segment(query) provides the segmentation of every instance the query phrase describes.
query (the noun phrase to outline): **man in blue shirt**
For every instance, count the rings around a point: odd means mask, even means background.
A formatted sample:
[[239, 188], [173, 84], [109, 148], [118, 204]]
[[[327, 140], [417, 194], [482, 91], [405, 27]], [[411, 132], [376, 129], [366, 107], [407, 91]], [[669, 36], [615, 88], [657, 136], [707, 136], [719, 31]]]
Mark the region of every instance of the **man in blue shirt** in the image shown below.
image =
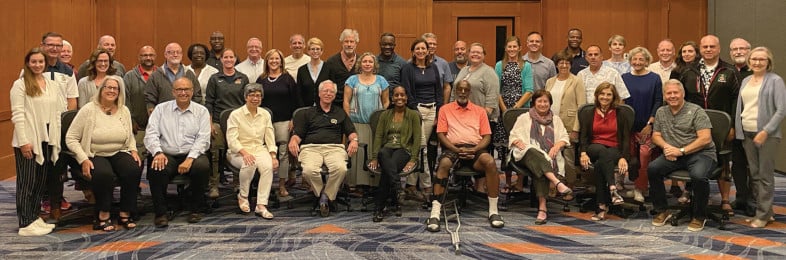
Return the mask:
[[166, 193], [168, 182], [177, 175], [186, 175], [190, 176], [192, 194], [190, 199], [191, 205], [191, 213], [188, 219], [189, 224], [201, 221], [200, 211], [205, 207], [205, 197], [203, 192], [206, 187], [209, 173], [211, 172], [210, 163], [205, 153], [210, 146], [210, 136], [211, 128], [209, 111], [203, 105], [191, 101], [195, 87], [190, 79], [181, 77], [173, 82], [173, 95], [175, 99], [158, 104], [150, 115], [147, 127], [144, 142], [147, 149], [153, 155], [147, 174], [153, 199], [155, 214], [154, 224], [160, 228], [168, 226], [168, 220], [165, 214], [167, 210]]

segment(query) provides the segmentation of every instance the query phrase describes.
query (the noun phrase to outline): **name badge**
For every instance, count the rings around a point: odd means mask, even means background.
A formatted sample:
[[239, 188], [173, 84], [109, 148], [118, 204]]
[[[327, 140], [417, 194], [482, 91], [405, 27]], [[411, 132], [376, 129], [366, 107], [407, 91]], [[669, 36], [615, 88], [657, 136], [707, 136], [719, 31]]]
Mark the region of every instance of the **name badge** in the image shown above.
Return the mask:
[[718, 74], [718, 82], [722, 83], [726, 83], [727, 79], [726, 81], [726, 76], [724, 74], [720, 74], [719, 76]]
[[337, 119], [331, 119], [330, 122], [335, 125], [336, 124], [338, 123]]
[[237, 78], [236, 80], [235, 78], [234, 84], [241, 84], [242, 82], [243, 81], [239, 78]]

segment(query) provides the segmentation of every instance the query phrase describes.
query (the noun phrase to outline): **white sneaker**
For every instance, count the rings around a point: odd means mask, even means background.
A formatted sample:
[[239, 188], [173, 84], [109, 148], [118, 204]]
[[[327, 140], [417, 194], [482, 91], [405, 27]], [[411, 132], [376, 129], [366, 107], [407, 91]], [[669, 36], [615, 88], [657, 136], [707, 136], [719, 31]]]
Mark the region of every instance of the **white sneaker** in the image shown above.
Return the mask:
[[49, 224], [45, 222], [42, 218], [38, 218], [37, 220], [31, 223], [43, 228], [53, 229], [57, 226], [54, 224]]
[[42, 236], [48, 234], [52, 232], [52, 230], [53, 229], [40, 226], [34, 222], [32, 223], [26, 227], [22, 228], [19, 229], [18, 234], [18, 235], [23, 236]]

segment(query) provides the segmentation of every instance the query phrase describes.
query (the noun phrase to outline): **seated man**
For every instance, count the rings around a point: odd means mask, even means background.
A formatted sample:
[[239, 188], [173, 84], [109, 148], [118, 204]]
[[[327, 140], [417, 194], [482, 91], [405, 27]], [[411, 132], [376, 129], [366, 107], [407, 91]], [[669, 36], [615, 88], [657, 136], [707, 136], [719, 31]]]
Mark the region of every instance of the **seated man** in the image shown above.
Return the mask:
[[485, 109], [469, 101], [471, 87], [469, 82], [463, 80], [456, 84], [456, 100], [441, 107], [439, 111], [436, 133], [443, 147], [443, 152], [438, 161], [438, 166], [433, 186], [434, 193], [431, 214], [426, 223], [428, 231], [436, 232], [440, 230], [439, 224], [441, 205], [444, 201], [443, 194], [447, 185], [449, 172], [455, 163], [470, 165], [474, 169], [485, 173], [489, 204], [489, 222], [492, 227], [499, 228], [504, 227], [504, 221], [498, 213], [497, 205], [499, 190], [499, 184], [498, 173], [494, 159], [488, 152], [487, 148], [491, 139], [491, 130]]
[[652, 140], [655, 145], [662, 148], [663, 154], [648, 165], [648, 173], [651, 198], [655, 211], [659, 212], [652, 220], [653, 226], [663, 226], [672, 216], [667, 208], [668, 204], [665, 192], [664, 177], [679, 169], [685, 169], [689, 171], [694, 194], [693, 200], [692, 219], [687, 229], [691, 231], [701, 231], [704, 227], [709, 194], [709, 176], [716, 163], [715, 145], [712, 140], [711, 133], [712, 125], [705, 111], [697, 105], [685, 102], [685, 93], [682, 83], [677, 80], [673, 79], [667, 81], [663, 88], [664, 96], [667, 106], [660, 107], [656, 112]]
[[179, 78], [173, 82], [173, 94], [175, 100], [167, 101], [157, 105], [150, 116], [144, 140], [146, 149], [153, 155], [147, 174], [153, 199], [155, 215], [154, 225], [160, 228], [168, 226], [168, 220], [165, 214], [167, 210], [166, 195], [168, 182], [178, 174], [182, 175], [187, 174], [191, 177], [190, 187], [192, 191], [191, 199], [191, 213], [188, 219], [189, 224], [201, 221], [200, 211], [204, 209], [205, 203], [204, 193], [210, 171], [210, 165], [205, 153], [209, 147], [211, 127], [209, 112], [205, 107], [191, 100], [194, 89], [192, 81], [187, 78]]
[[[348, 116], [341, 107], [333, 105], [333, 101], [336, 97], [337, 85], [328, 79], [319, 84], [318, 91], [319, 102], [317, 106], [310, 107], [300, 112], [293, 118], [294, 130], [288, 146], [289, 152], [301, 162], [303, 176], [309, 181], [318, 200], [320, 214], [323, 218], [329, 216], [330, 208], [343, 181], [347, 171], [346, 159], [357, 151], [358, 145], [358, 138], [353, 125]], [[322, 182], [321, 169], [323, 164], [327, 166], [329, 173], [326, 184]], [[345, 153], [342, 140], [346, 134], [350, 141]]]

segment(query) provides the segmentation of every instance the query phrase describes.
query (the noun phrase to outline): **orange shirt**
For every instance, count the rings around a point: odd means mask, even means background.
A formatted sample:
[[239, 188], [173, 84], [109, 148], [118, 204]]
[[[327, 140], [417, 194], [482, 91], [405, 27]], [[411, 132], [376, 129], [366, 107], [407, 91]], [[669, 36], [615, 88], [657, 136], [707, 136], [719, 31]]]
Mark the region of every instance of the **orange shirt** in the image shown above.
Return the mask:
[[453, 144], [468, 144], [475, 145], [479, 143], [483, 135], [490, 135], [491, 131], [487, 115], [485, 109], [469, 102], [465, 108], [459, 106], [457, 102], [452, 102], [442, 106], [439, 111], [437, 126], [437, 133], [445, 133], [448, 140]]

